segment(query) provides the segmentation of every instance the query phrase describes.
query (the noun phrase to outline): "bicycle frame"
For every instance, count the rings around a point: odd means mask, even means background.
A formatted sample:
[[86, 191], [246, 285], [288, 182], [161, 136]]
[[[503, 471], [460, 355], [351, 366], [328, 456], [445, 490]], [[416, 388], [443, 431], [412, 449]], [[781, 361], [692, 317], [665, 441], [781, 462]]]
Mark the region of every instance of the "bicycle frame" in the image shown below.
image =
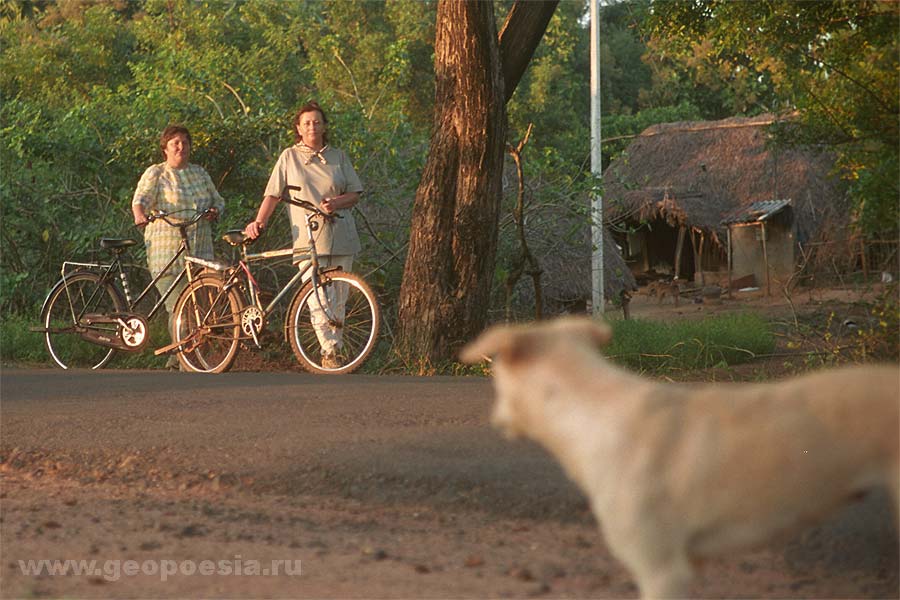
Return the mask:
[[[307, 254], [301, 254], [298, 258], [305, 263], [281, 289], [267, 306], [263, 307], [259, 297], [259, 285], [250, 270], [250, 263], [258, 262], [272, 258], [278, 258], [284, 256], [294, 256], [294, 249], [290, 248], [254, 253], [247, 252], [247, 246], [241, 245], [241, 259], [229, 275], [225, 283], [226, 289], [236, 284], [242, 272], [247, 283], [247, 294], [250, 305], [262, 310], [263, 318], [268, 318], [272, 311], [298, 283], [302, 283], [306, 274], [311, 272], [311, 277], [317, 296], [320, 288], [319, 279], [319, 255], [316, 251], [315, 238], [313, 234], [315, 228], [313, 224], [317, 214], [311, 212], [306, 214], [306, 235], [310, 245], [307, 249]], [[287, 201], [293, 204], [297, 201]]]
[[[134, 312], [136, 307], [145, 299], [157, 283], [179, 258], [183, 256], [189, 258], [190, 246], [186, 228], [193, 225], [206, 213], [198, 213], [191, 219], [184, 223], [176, 224], [168, 220], [168, 213], [162, 213], [153, 217], [162, 219], [171, 226], [178, 227], [182, 238], [178, 251], [172, 256], [165, 266], [147, 285], [136, 298], [132, 299], [130, 284], [126, 270], [122, 264], [122, 255], [128, 246], [110, 249], [114, 255], [111, 263], [64, 261], [60, 271], [64, 283], [76, 270], [94, 270], [99, 271], [100, 280], [86, 303], [85, 308], [102, 292], [104, 285], [108, 283], [115, 288], [116, 274], [123, 292], [127, 311]], [[184, 267], [148, 312], [142, 315], [151, 320], [176, 288], [186, 279], [190, 283], [193, 279], [193, 273], [190, 271], [187, 260]], [[75, 307], [66, 285], [66, 298], [73, 321], [73, 325], [77, 328], [84, 315], [75, 313]], [[47, 296], [41, 314], [46, 310], [51, 297]]]
[[260, 288], [252, 274], [249, 265], [254, 262], [259, 262], [267, 259], [285, 256], [293, 256], [293, 248], [284, 249], [259, 253], [247, 253], [245, 248], [243, 259], [236, 265], [244, 273], [248, 288], [247, 292], [252, 305], [260, 309], [267, 318], [277, 304], [293, 289], [295, 285], [303, 281], [303, 277], [312, 270], [312, 277], [315, 281], [314, 285], [318, 287], [318, 258], [314, 250], [308, 255], [301, 255], [301, 260], [306, 262], [282, 288], [267, 306], [263, 307], [259, 297]]
[[[231, 368], [242, 342], [252, 341], [256, 348], [262, 347], [261, 334], [267, 327], [276, 306], [286, 297], [291, 298], [283, 323], [286, 340], [303, 368], [313, 373], [340, 374], [356, 371], [374, 349], [380, 323], [380, 314], [375, 294], [360, 276], [344, 270], [341, 266], [323, 267], [315, 246], [315, 233], [320, 225], [319, 218], [336, 218], [308, 202], [282, 199], [304, 208], [308, 246], [300, 249], [287, 248], [261, 252], [247, 252], [251, 240], [241, 229], [226, 232], [224, 240], [233, 247], [240, 246], [240, 257], [230, 266], [212, 266], [218, 273], [212, 277], [199, 276], [180, 296], [175, 307], [172, 344], [156, 350], [156, 354], [176, 352], [183, 367], [194, 372], [221, 373]], [[301, 263], [293, 275], [277, 292], [271, 300], [264, 296], [251, 268], [254, 263], [289, 256]], [[194, 257], [186, 257], [187, 263], [210, 264]]]
[[[241, 244], [241, 257], [235, 265], [225, 270], [226, 274], [222, 291], [226, 293], [236, 285], [240, 288], [242, 279], [246, 284], [245, 294], [246, 298], [245, 307], [252, 306], [260, 311], [263, 319], [268, 319], [274, 309], [298, 284], [302, 283], [307, 273], [311, 273], [310, 278], [320, 300], [320, 264], [314, 241], [314, 220], [318, 214], [314, 212], [310, 212], [305, 216], [307, 237], [310, 243], [305, 254], [299, 255], [300, 261], [305, 263], [264, 308], [260, 298], [260, 287], [250, 269], [250, 263], [287, 256], [294, 256], [294, 248], [287, 248], [257, 253], [248, 253], [246, 245]], [[188, 256], [185, 261], [192, 263], [203, 264], [209, 261]], [[194, 315], [198, 323], [204, 323], [209, 317], [209, 312], [204, 315]], [[259, 347], [259, 343], [254, 334], [243, 338], [252, 338]], [[219, 298], [211, 305], [210, 311], [214, 309]], [[298, 203], [291, 200], [283, 200], [290, 203]]]
[[[93, 294], [98, 294], [104, 283], [112, 283], [116, 281], [115, 274], [118, 273], [118, 280], [124, 293], [127, 311], [133, 311], [146, 298], [155, 285], [175, 262], [182, 256], [186, 255], [189, 250], [187, 243], [184, 240], [177, 251], [159, 274], [151, 280], [135, 299], [132, 298], [129, 280], [121, 259], [121, 252], [117, 252], [110, 264], [64, 261], [61, 270], [61, 275], [64, 279], [76, 270], [87, 269], [98, 270], [100, 274], [100, 284]], [[186, 265], [165, 292], [161, 294], [160, 298], [146, 314], [147, 319], [152, 319], [175, 289], [186, 277], [189, 283], [192, 279]], [[70, 309], [76, 323], [83, 315], [76, 315], [66, 287]], [[90, 300], [94, 300], [92, 295]]]

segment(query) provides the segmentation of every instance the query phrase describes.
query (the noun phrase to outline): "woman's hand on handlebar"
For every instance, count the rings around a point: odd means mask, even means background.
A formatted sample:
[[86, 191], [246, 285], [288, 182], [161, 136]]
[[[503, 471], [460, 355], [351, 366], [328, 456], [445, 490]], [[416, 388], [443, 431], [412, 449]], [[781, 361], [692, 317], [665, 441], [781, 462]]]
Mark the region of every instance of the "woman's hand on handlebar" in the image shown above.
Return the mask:
[[215, 207], [209, 207], [204, 213], [203, 218], [204, 218], [210, 221], [216, 221], [219, 216], [219, 210]]
[[335, 197], [323, 197], [320, 202], [320, 207], [321, 211], [327, 214], [336, 216], [337, 211], [342, 210], [347, 210], [353, 208], [357, 203], [359, 198], [359, 194], [355, 192], [348, 192]]
[[137, 205], [132, 207], [133, 211], [134, 224], [138, 229], [142, 229], [148, 225], [150, 221], [146, 215], [142, 206]]
[[331, 197], [325, 197], [321, 199], [320, 206], [321, 211], [329, 215], [334, 214], [339, 208], [338, 203], [336, 199]]

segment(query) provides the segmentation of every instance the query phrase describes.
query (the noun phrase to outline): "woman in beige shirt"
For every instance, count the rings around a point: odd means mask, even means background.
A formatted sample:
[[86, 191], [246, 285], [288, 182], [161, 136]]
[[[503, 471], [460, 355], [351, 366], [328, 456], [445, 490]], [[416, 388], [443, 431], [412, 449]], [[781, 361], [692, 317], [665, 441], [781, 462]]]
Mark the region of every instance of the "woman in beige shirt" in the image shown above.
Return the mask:
[[[299, 197], [317, 206], [326, 214], [336, 214], [342, 217], [321, 224], [316, 241], [316, 249], [323, 267], [340, 267], [349, 272], [352, 268], [354, 256], [362, 249], [351, 210], [357, 203], [363, 190], [362, 183], [344, 151], [329, 146], [327, 136], [327, 117], [317, 102], [309, 102], [300, 108], [293, 122], [296, 143], [282, 152], [271, 174], [255, 219], [246, 226], [245, 234], [254, 239], [260, 235], [282, 197], [287, 197], [287, 185], [300, 187]], [[340, 329], [329, 325], [321, 307], [310, 306], [313, 323], [323, 352], [323, 368], [337, 368], [341, 366], [338, 354], [342, 342]], [[295, 255], [303, 254], [308, 242], [305, 236], [305, 212], [303, 208], [291, 205], [289, 211]], [[346, 290], [335, 290], [330, 302], [340, 316], [346, 296]]]

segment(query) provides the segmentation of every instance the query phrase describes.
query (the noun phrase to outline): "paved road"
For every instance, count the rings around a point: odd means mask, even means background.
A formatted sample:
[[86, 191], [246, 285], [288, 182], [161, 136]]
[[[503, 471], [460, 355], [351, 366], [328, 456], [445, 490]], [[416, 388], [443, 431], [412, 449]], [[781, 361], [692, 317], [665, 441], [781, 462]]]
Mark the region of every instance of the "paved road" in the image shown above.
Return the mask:
[[5, 369], [1, 377], [3, 447], [89, 454], [102, 450], [103, 457], [140, 453], [141, 458], [174, 471], [225, 473], [253, 478], [255, 488], [285, 493], [316, 493], [329, 490], [361, 498], [390, 501], [393, 497], [442, 503], [471, 503], [480, 508], [529, 515], [585, 513], [586, 504], [558, 467], [542, 451], [527, 442], [508, 443], [487, 426], [491, 397], [490, 381], [483, 378], [368, 376], [325, 377], [294, 373], [232, 373], [216, 376], [148, 371], [75, 372]]

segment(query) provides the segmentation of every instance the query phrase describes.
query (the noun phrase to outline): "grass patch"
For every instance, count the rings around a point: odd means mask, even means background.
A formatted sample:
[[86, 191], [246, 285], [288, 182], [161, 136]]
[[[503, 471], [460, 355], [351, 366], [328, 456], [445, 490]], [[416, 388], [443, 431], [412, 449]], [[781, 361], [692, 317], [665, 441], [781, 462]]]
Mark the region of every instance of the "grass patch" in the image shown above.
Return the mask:
[[[30, 326], [39, 326], [39, 318], [21, 315], [7, 315], [0, 323], [0, 361], [4, 364], [39, 365], [51, 367], [56, 367], [44, 344], [44, 338], [41, 333], [29, 331]], [[140, 369], [164, 368], [168, 356], [154, 356], [154, 349], [170, 343], [165, 314], [154, 319], [149, 323], [150, 339], [142, 351], [137, 353], [117, 351], [105, 368]]]
[[[657, 322], [642, 320], [613, 321], [614, 337], [605, 353], [618, 364], [635, 371], [661, 374], [734, 365], [751, 361], [759, 355], [772, 353], [775, 346], [774, 335], [768, 323], [760, 317], [749, 314], [714, 316], [700, 321]], [[5, 364], [31, 364], [53, 366], [43, 343], [43, 335], [28, 331], [39, 320], [20, 315], [10, 315], [0, 322], [0, 359]], [[160, 316], [150, 322], [150, 341], [141, 353], [116, 352], [106, 368], [155, 369], [164, 367], [167, 356], [153, 356], [153, 350], [169, 342], [165, 316]], [[360, 371], [364, 373], [415, 373], [416, 366], [404, 365], [395, 358], [388, 339], [382, 339], [376, 350]], [[476, 367], [466, 367], [456, 364], [451, 368], [434, 368], [424, 371], [420, 368], [418, 374], [471, 374], [480, 370]], [[262, 370], [273, 358], [264, 354], [260, 357]], [[285, 349], [273, 344], [272, 351]]]
[[51, 359], [45, 348], [42, 334], [29, 331], [29, 327], [39, 326], [39, 319], [14, 314], [5, 316], [0, 322], [0, 359], [4, 364], [19, 363], [50, 363]]
[[618, 364], [635, 371], [642, 372], [660, 373], [730, 366], [751, 361], [760, 355], [772, 353], [775, 347], [775, 338], [768, 323], [761, 317], [751, 314], [730, 314], [716, 316], [698, 321], [684, 320], [669, 322], [660, 322], [636, 319], [611, 322], [614, 332], [612, 343], [606, 348], [605, 353]]

